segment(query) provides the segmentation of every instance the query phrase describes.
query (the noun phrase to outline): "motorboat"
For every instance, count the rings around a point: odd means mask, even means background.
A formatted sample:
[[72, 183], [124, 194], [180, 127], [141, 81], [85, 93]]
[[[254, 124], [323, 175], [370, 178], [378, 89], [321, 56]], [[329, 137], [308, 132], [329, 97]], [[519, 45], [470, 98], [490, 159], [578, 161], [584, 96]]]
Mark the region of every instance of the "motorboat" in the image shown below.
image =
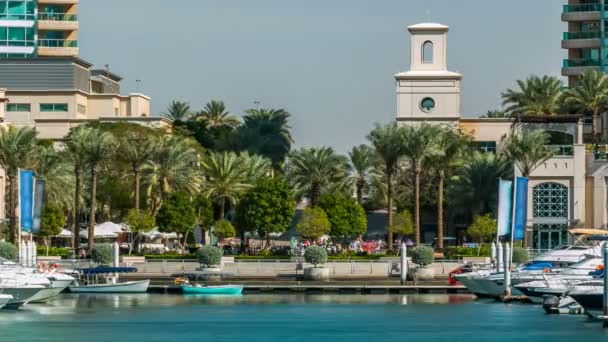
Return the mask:
[[583, 282], [571, 288], [566, 294], [568, 296], [572, 298], [584, 308], [585, 312], [590, 316], [596, 318], [603, 313], [603, 281], [599, 280], [593, 280], [595, 281]]
[[241, 295], [243, 290], [243, 285], [228, 285], [210, 286], [206, 286], [198, 284], [182, 284], [181, 287], [183, 293], [186, 294], [214, 295]]
[[0, 286], [0, 291], [5, 295], [10, 295], [12, 298], [4, 305], [3, 309], [16, 309], [20, 307], [26, 303], [29, 299], [33, 297], [41, 291], [47, 288], [42, 285], [16, 285], [14, 286], [10, 286], [4, 287]]
[[29, 267], [24, 267], [6, 259], [0, 258], [0, 275], [5, 279], [13, 279], [12, 287], [19, 284], [42, 285], [44, 288], [26, 302], [31, 303], [43, 303], [55, 297], [66, 289], [76, 278], [60, 272], [54, 268], [42, 271], [38, 269]]
[[[96, 268], [80, 269], [79, 273], [85, 278], [75, 281], [75, 284], [68, 286], [69, 292], [78, 293], [146, 293], [150, 283], [149, 279], [137, 281], [118, 282], [118, 274], [123, 273], [128, 273], [137, 272], [137, 269], [133, 267], [94, 267]], [[100, 276], [105, 279], [105, 282], [99, 282]]]
[[0, 309], [4, 307], [9, 301], [13, 299], [13, 296], [9, 294], [4, 294], [0, 293]]

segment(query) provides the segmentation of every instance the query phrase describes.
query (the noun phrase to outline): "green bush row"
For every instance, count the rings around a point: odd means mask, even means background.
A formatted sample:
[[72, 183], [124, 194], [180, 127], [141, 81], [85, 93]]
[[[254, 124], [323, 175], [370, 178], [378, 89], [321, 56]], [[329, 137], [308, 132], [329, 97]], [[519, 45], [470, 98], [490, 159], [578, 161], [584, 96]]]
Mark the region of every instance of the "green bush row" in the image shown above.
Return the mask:
[[461, 257], [475, 257], [479, 256], [482, 257], [486, 257], [490, 256], [490, 245], [486, 244], [481, 247], [481, 249], [477, 248], [461, 247], [446, 247], [444, 250], [444, 255], [446, 259], [455, 259]]
[[[58, 256], [63, 258], [67, 258], [71, 256], [72, 252], [72, 248], [54, 247], [49, 247], [48, 256]], [[45, 246], [37, 246], [37, 252], [38, 256], [47, 256], [47, 250]]]

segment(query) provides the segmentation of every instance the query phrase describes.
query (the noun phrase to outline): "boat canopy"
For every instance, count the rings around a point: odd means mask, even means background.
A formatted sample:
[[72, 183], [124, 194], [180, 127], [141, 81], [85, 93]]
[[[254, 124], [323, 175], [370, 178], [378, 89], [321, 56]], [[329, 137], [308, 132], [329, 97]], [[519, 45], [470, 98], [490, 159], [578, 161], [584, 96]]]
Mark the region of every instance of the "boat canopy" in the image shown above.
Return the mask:
[[94, 267], [96, 268], [92, 268], [78, 269], [78, 271], [85, 275], [99, 274], [118, 273], [132, 273], [137, 272], [137, 268], [133, 267]]
[[581, 235], [608, 235], [608, 230], [599, 229], [583, 228], [578, 228], [569, 230], [570, 234]]

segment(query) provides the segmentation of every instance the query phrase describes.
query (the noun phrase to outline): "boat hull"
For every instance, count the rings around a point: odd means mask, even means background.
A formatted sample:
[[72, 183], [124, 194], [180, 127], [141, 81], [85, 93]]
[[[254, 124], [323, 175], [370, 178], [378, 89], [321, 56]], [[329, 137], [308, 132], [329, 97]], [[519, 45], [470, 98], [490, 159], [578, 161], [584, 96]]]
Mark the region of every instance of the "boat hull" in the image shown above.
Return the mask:
[[26, 303], [44, 303], [53, 298], [59, 295], [67, 286], [63, 287], [55, 287], [44, 289], [40, 291], [35, 295], [27, 300]]
[[215, 295], [241, 295], [243, 290], [243, 286], [241, 285], [213, 286], [203, 287], [198, 287], [186, 285], [182, 285], [182, 292], [185, 294]]
[[141, 281], [133, 281], [121, 283], [111, 284], [98, 284], [82, 286], [68, 286], [70, 292], [75, 293], [146, 293], [149, 286], [150, 280], [143, 280]]
[[32, 286], [33, 287], [7, 287], [1, 289], [3, 294], [11, 295], [14, 299], [9, 300], [3, 308], [10, 309], [16, 309], [24, 304], [31, 298], [41, 291], [45, 289], [43, 286], [36, 287]]
[[13, 299], [12, 295], [4, 294], [0, 294], [0, 309], [4, 307], [9, 301]]

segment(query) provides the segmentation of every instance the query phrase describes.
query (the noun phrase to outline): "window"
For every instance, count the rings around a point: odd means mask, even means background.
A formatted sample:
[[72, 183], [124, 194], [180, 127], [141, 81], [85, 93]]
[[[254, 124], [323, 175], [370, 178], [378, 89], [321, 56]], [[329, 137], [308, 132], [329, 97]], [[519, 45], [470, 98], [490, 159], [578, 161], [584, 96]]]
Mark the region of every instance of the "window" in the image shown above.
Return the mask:
[[434, 54], [433, 48], [433, 44], [431, 41], [427, 41], [423, 43], [422, 52], [422, 62], [426, 64], [426, 63], [430, 64], [433, 63], [433, 52]]
[[568, 215], [568, 187], [558, 183], [549, 182], [547, 183], [543, 183], [538, 185], [533, 188], [533, 217], [552, 218], [562, 218], [567, 219]]
[[494, 141], [482, 141], [477, 143], [480, 150], [485, 153], [495, 153], [496, 151], [496, 142]]
[[31, 107], [30, 104], [16, 103], [8, 103], [6, 107], [7, 112], [29, 112], [31, 111]]
[[421, 109], [425, 112], [431, 112], [435, 107], [435, 102], [432, 98], [428, 97], [422, 100], [420, 104]]
[[82, 114], [86, 114], [87, 112], [87, 107], [83, 105], [79, 104], [78, 103], [77, 108], [78, 113]]
[[68, 104], [40, 104], [40, 111], [43, 112], [67, 112], [68, 110]]

